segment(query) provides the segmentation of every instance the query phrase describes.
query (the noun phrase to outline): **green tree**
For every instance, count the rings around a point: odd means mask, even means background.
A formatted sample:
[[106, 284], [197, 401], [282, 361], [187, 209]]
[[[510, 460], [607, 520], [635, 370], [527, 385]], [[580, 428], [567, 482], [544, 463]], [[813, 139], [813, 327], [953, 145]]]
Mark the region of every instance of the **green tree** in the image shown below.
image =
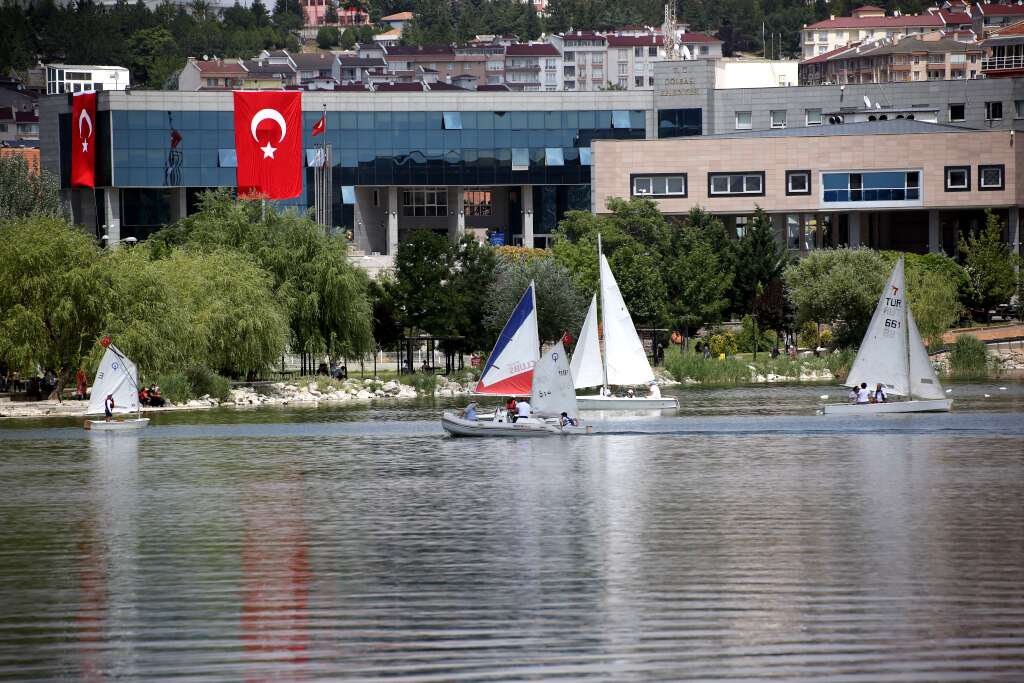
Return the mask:
[[350, 28], [345, 30], [339, 35], [338, 45], [341, 50], [350, 50], [354, 48], [357, 42], [357, 39], [354, 31]]
[[558, 340], [565, 331], [570, 331], [575, 335], [579, 331], [591, 296], [579, 288], [569, 270], [554, 257], [546, 255], [517, 259], [502, 255], [497, 258], [494, 281], [486, 295], [489, 308], [483, 320], [492, 333], [490, 339], [492, 343], [506, 322], [531, 281], [536, 283], [539, 334], [542, 342]]
[[989, 210], [986, 214], [986, 226], [975, 233], [959, 237], [959, 250], [963, 254], [965, 267], [971, 279], [978, 298], [978, 304], [984, 309], [986, 317], [991, 309], [998, 305], [1009, 302], [1016, 288], [1016, 274], [1014, 270], [1014, 261], [1008, 245], [1003, 239], [1003, 223], [996, 214]]
[[104, 292], [97, 284], [99, 280], [99, 251], [94, 241], [59, 218], [47, 216], [34, 216], [0, 223], [0, 243], [4, 244], [4, 254], [0, 261], [0, 359], [11, 367], [34, 373], [36, 368], [51, 369], [58, 375], [57, 398], [65, 384], [70, 380], [81, 359], [98, 337], [105, 306]]
[[451, 275], [454, 260], [452, 246], [445, 237], [428, 230], [417, 230], [405, 241], [400, 244], [395, 259], [395, 272], [396, 282], [395, 297], [402, 319], [408, 328], [440, 335], [449, 333], [450, 303], [445, 285]]
[[734, 261], [735, 272], [733, 304], [736, 311], [742, 313], [752, 312], [759, 285], [762, 289], [772, 282], [780, 278], [789, 262], [789, 257], [784, 247], [779, 244], [775, 237], [770, 217], [759, 206], [755, 212], [749, 230], [736, 242]]
[[786, 269], [784, 279], [798, 322], [833, 323], [842, 320], [842, 325], [837, 327], [837, 343], [841, 346], [858, 343], [863, 336], [889, 273], [886, 262], [879, 253], [869, 249], [827, 249], [814, 251]]
[[907, 295], [916, 324], [922, 337], [930, 348], [938, 348], [942, 342], [942, 336], [950, 327], [956, 323], [962, 311], [954, 282], [935, 271], [922, 269], [912, 270], [908, 267], [906, 274]]
[[37, 175], [30, 173], [26, 160], [20, 156], [0, 156], [0, 223], [33, 215], [38, 216], [61, 217], [66, 215], [66, 210], [60, 199], [57, 179], [48, 172], [44, 171]]
[[717, 323], [721, 320], [730, 303], [729, 296], [733, 278], [730, 256], [727, 250], [717, 245], [719, 231], [725, 232], [719, 220], [695, 208], [690, 214], [687, 220], [674, 231], [670, 255], [665, 262], [670, 317], [672, 326], [682, 329], [685, 335], [706, 323]]
[[320, 49], [326, 50], [339, 44], [339, 37], [338, 28], [326, 26], [320, 28], [317, 33], [317, 44]]
[[479, 301], [480, 293], [488, 291], [494, 280], [497, 258], [494, 247], [479, 242], [472, 236], [466, 235], [454, 251], [454, 269], [448, 284], [452, 294], [449, 298], [455, 333], [465, 337], [465, 347], [471, 350], [484, 349], [493, 339], [484, 320], [486, 306], [482, 306]]
[[339, 17], [335, 0], [328, 0], [324, 18], [325, 23], [332, 24], [337, 24], [339, 21]]
[[616, 250], [609, 263], [634, 323], [658, 326], [664, 322], [667, 314], [667, 290], [662, 274], [662, 259], [655, 252], [634, 240]]
[[141, 29], [133, 33], [126, 42], [129, 56], [129, 64], [136, 84], [160, 88], [175, 69], [181, 68], [185, 60], [172, 56], [178, 51], [174, 37], [168, 29], [163, 27], [155, 27]]

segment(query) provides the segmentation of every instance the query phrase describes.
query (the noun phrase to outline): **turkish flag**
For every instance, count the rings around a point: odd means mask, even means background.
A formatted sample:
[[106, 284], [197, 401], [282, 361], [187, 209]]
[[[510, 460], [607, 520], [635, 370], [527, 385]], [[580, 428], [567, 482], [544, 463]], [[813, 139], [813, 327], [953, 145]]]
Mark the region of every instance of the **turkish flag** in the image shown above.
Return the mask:
[[300, 196], [302, 189], [302, 151], [301, 92], [256, 92], [234, 91], [234, 122], [237, 163], [237, 177], [238, 193], [241, 198], [286, 199]]
[[325, 114], [322, 114], [321, 119], [317, 121], [314, 125], [312, 129], [312, 136], [314, 137], [320, 135], [326, 131], [326, 121]]
[[75, 93], [73, 97], [72, 117], [71, 172], [71, 187], [87, 187], [91, 188], [95, 186], [96, 92]]

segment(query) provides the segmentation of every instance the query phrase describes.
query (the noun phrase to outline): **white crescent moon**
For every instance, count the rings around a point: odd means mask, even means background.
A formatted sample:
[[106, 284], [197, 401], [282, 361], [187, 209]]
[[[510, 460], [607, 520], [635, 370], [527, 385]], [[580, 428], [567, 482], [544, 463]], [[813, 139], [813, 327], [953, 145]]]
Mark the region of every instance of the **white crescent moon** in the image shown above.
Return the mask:
[[287, 132], [287, 125], [284, 118], [280, 112], [274, 109], [269, 108], [265, 108], [256, 113], [251, 122], [251, 133], [254, 140], [259, 141], [256, 135], [257, 128], [260, 123], [265, 120], [271, 120], [277, 123], [281, 130], [279, 141], [282, 142]]
[[[92, 136], [93, 132], [93, 124], [87, 110], [82, 109], [79, 116], [78, 123], [79, 137], [84, 139]], [[88, 124], [90, 131], [88, 135], [82, 135], [82, 126], [83, 122], [89, 123]]]

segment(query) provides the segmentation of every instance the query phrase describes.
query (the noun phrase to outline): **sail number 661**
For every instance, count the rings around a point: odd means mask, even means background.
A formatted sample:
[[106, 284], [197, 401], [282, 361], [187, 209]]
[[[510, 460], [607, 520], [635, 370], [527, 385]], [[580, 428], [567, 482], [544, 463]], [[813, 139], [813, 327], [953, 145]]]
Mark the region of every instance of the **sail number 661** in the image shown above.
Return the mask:
[[886, 319], [884, 326], [887, 328], [900, 328], [900, 321], [891, 319]]

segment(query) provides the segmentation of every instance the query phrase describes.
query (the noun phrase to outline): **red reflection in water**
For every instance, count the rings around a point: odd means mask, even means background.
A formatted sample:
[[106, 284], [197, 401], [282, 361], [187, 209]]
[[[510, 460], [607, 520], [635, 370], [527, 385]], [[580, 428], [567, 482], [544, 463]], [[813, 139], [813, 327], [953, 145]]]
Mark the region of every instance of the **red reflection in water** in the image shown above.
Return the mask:
[[75, 616], [79, 640], [80, 666], [80, 675], [84, 681], [104, 681], [101, 658], [105, 636], [105, 613], [108, 597], [105, 579], [105, 557], [97, 535], [95, 519], [88, 516], [82, 523], [77, 546], [80, 599], [79, 608]]
[[[304, 665], [308, 662], [309, 628], [308, 601], [311, 576], [307, 533], [303, 512], [302, 486], [300, 482], [287, 486], [251, 487], [245, 512], [246, 525], [241, 560], [243, 574], [241, 626], [246, 655], [254, 665], [264, 665], [268, 668], [249, 675], [246, 680], [255, 681], [280, 677], [282, 673], [292, 680], [307, 673]], [[281, 664], [289, 665], [287, 671], [281, 672], [279, 668]]]

